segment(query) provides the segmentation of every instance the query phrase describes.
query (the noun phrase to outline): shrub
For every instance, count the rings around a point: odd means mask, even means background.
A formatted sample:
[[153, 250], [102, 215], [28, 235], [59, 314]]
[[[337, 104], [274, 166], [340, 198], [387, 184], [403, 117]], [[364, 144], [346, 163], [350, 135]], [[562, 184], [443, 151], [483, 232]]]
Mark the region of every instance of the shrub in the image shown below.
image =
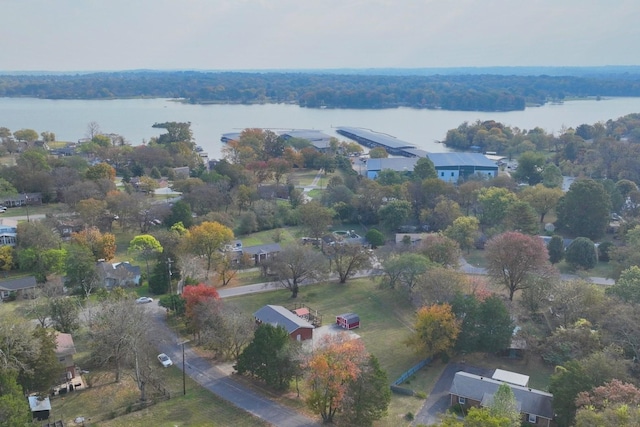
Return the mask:
[[585, 269], [591, 269], [595, 267], [597, 263], [597, 255], [596, 248], [593, 241], [585, 237], [578, 237], [570, 244], [566, 251], [565, 258], [568, 264], [574, 269], [578, 267]]
[[408, 412], [406, 413], [404, 418], [408, 421], [413, 421], [414, 419], [414, 414], [412, 412]]

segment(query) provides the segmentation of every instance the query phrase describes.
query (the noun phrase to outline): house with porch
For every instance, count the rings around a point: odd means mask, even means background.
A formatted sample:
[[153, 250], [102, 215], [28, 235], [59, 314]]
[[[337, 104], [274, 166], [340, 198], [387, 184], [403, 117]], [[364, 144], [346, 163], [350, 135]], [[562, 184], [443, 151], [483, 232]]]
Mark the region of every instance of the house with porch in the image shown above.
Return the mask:
[[17, 227], [18, 221], [13, 219], [4, 218], [0, 218], [0, 246], [10, 246], [14, 247], [16, 244], [17, 231]]
[[267, 260], [270, 259], [282, 250], [280, 244], [276, 243], [268, 244], [259, 245], [248, 247], [242, 247], [241, 250], [243, 254], [247, 254], [253, 258], [255, 265], [258, 265]]
[[497, 390], [502, 384], [506, 384], [512, 389], [524, 422], [534, 425], [549, 427], [554, 417], [553, 404], [553, 395], [549, 393], [528, 387], [528, 376], [508, 371], [498, 370], [490, 377], [481, 376], [462, 371], [456, 372], [449, 392], [451, 405], [459, 404], [463, 409], [467, 410], [472, 407], [486, 407], [490, 405]]
[[139, 266], [134, 266], [127, 262], [110, 263], [103, 261], [99, 261], [97, 264], [98, 273], [101, 278], [103, 284], [107, 289], [111, 289], [115, 287], [126, 287], [139, 286], [141, 278], [141, 270]]

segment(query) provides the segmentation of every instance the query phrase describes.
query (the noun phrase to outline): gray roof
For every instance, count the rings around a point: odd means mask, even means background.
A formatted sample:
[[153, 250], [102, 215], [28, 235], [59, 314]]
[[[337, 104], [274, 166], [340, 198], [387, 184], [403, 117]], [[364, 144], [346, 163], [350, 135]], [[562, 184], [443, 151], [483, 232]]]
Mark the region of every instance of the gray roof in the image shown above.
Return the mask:
[[419, 158], [410, 158], [398, 157], [396, 158], [379, 158], [369, 159], [367, 162], [367, 171], [379, 171], [389, 169], [399, 172], [406, 170], [407, 171], [412, 172]]
[[414, 144], [400, 140], [390, 135], [382, 133], [375, 132], [371, 130], [353, 127], [346, 127], [342, 126], [337, 128], [338, 133], [344, 136], [351, 137], [348, 135], [354, 135], [360, 138], [371, 141], [379, 145], [396, 149], [405, 148], [416, 148]]
[[282, 250], [280, 244], [276, 243], [271, 244], [266, 244], [247, 247], [242, 248], [243, 253], [247, 253], [251, 255], [262, 254], [267, 254], [279, 252]]
[[285, 328], [289, 334], [290, 334], [298, 329], [303, 328], [313, 329], [315, 327], [307, 321], [298, 316], [282, 306], [270, 305], [266, 305], [253, 314], [255, 318], [264, 323], [268, 323], [277, 326], [281, 326]]
[[484, 154], [478, 153], [469, 153], [451, 152], [449, 153], [430, 153], [426, 156], [434, 163], [435, 168], [441, 167], [460, 166], [486, 167], [497, 168], [498, 167], [495, 161], [489, 160]]
[[460, 371], [455, 374], [453, 382], [450, 389], [451, 394], [480, 402], [486, 399], [487, 395], [493, 395], [498, 389], [500, 385], [507, 384], [512, 390], [522, 412], [527, 414], [531, 414], [549, 419], [554, 419], [554, 413], [552, 404], [553, 398], [552, 394], [542, 391], [526, 387], [510, 384], [489, 378], [476, 375]]
[[7, 291], [15, 291], [27, 289], [35, 288], [37, 284], [35, 276], [28, 276], [2, 281], [0, 281], [0, 290]]
[[[264, 129], [266, 130], [270, 130], [280, 136], [284, 137], [285, 139], [292, 138], [298, 138], [307, 140], [311, 142], [313, 146], [319, 149], [323, 149], [328, 147], [331, 136], [324, 133], [318, 130], [308, 129], [289, 129], [285, 130], [279, 129]], [[221, 141], [226, 143], [232, 140], [236, 141], [240, 138], [241, 132], [230, 132], [228, 133], [224, 133], [221, 137]]]
[[426, 151], [421, 149], [415, 148], [407, 148], [409, 149], [404, 149], [403, 152], [411, 156], [420, 158], [421, 157], [427, 157], [429, 153], [429, 152]]

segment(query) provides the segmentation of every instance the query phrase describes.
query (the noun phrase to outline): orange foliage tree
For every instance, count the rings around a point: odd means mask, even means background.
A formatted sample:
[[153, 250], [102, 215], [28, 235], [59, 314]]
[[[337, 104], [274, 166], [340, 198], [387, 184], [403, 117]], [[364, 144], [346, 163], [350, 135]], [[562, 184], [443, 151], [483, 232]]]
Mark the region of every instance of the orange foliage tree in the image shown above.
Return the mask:
[[307, 399], [307, 403], [310, 408], [320, 414], [325, 422], [330, 423], [343, 401], [349, 384], [359, 376], [362, 367], [368, 357], [365, 347], [360, 339], [351, 339], [345, 334], [326, 336], [318, 349], [313, 354], [307, 363], [307, 367], [310, 374], [308, 378], [311, 393]]
[[208, 278], [214, 256], [228, 243], [234, 238], [233, 231], [227, 227], [217, 222], [206, 221], [198, 225], [190, 228], [186, 238], [186, 244], [191, 253], [204, 257], [207, 261], [207, 267], [206, 278]]
[[96, 260], [103, 259], [108, 261], [114, 258], [116, 250], [116, 242], [115, 235], [111, 233], [101, 233], [96, 227], [92, 227], [80, 231], [71, 235], [71, 241], [87, 248], [92, 252]]
[[406, 344], [414, 348], [418, 354], [428, 357], [432, 357], [441, 354], [450, 354], [455, 344], [460, 331], [460, 325], [453, 312], [452, 307], [448, 304], [425, 306], [419, 309], [416, 316], [415, 328], [415, 332], [407, 339]]
[[198, 342], [200, 339], [199, 334], [201, 328], [197, 320], [197, 306], [212, 300], [219, 300], [220, 298], [216, 289], [203, 283], [199, 283], [198, 285], [189, 285], [185, 287], [182, 293], [182, 297], [185, 302], [185, 312], [188, 323], [195, 335], [198, 335]]

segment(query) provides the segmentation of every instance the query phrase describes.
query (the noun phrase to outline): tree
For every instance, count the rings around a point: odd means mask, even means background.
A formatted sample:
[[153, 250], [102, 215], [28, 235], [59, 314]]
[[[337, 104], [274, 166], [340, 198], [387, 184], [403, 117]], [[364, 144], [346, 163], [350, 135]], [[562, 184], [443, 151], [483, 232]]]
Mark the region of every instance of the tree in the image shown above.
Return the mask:
[[415, 286], [419, 283], [430, 267], [431, 263], [427, 257], [414, 253], [403, 253], [398, 255], [394, 255], [383, 261], [382, 266], [385, 274], [383, 279], [386, 285], [392, 288], [401, 287], [410, 293]]
[[18, 375], [18, 381], [27, 393], [36, 393], [40, 395], [45, 395], [50, 391], [51, 387], [57, 384], [60, 374], [60, 365], [56, 352], [56, 341], [55, 332], [50, 329], [36, 327], [31, 331], [32, 339], [32, 351], [28, 353], [28, 357], [22, 359], [22, 363], [29, 367], [20, 371]]
[[32, 142], [36, 141], [38, 138], [38, 134], [35, 130], [31, 129], [20, 129], [22, 130], [15, 131], [13, 134], [14, 138], [19, 141], [23, 141]]
[[537, 235], [539, 231], [539, 224], [536, 215], [536, 213], [528, 203], [524, 201], [516, 201], [508, 207], [505, 219], [505, 225], [509, 230], [521, 232], [522, 234]]
[[515, 179], [530, 185], [535, 185], [539, 183], [544, 179], [542, 174], [545, 163], [545, 157], [543, 153], [539, 152], [533, 152], [529, 151], [522, 154], [518, 159], [518, 166], [514, 174]]
[[112, 166], [107, 163], [102, 162], [88, 168], [85, 174], [86, 179], [94, 181], [98, 181], [102, 179], [105, 179], [109, 181], [114, 181], [116, 175], [116, 171]]
[[451, 304], [452, 310], [460, 322], [460, 332], [456, 345], [456, 349], [463, 352], [472, 352], [481, 351], [489, 353], [494, 353], [507, 347], [512, 339], [514, 326], [508, 310], [504, 303], [496, 296], [491, 296], [483, 300], [473, 295], [458, 294]]
[[557, 264], [563, 259], [565, 255], [564, 242], [562, 237], [558, 235], [553, 235], [547, 247], [549, 254], [549, 261], [553, 264]]
[[412, 292], [412, 300], [415, 304], [426, 305], [445, 303], [451, 303], [455, 296], [468, 290], [470, 285], [470, 281], [466, 274], [453, 269], [437, 266], [430, 269], [428, 273], [422, 276], [421, 279], [414, 288]]
[[22, 249], [18, 251], [18, 263], [22, 271], [29, 271], [33, 273], [39, 283], [45, 283], [47, 280], [47, 275], [52, 272], [61, 273], [64, 271], [64, 267], [67, 254], [65, 249], [55, 249], [39, 250], [36, 248], [31, 248], [27, 249]]
[[604, 292], [608, 295], [614, 296], [628, 303], [640, 303], [640, 267], [636, 266], [632, 266], [624, 271], [623, 270], [619, 278], [614, 285], [606, 288]]
[[331, 209], [324, 207], [317, 201], [312, 201], [302, 205], [298, 208], [300, 215], [300, 220], [310, 237], [315, 238], [320, 238], [327, 232], [327, 228], [331, 225], [334, 213]]
[[370, 244], [373, 249], [375, 249], [380, 246], [384, 246], [385, 240], [384, 236], [381, 232], [374, 228], [370, 228], [367, 232], [365, 236], [366, 241]]
[[574, 269], [579, 267], [587, 270], [594, 268], [597, 264], [597, 249], [593, 241], [585, 237], [578, 237], [571, 242], [566, 251], [565, 256], [567, 263]]
[[71, 242], [78, 245], [83, 246], [90, 250], [93, 255], [95, 261], [102, 259], [107, 261], [114, 258], [116, 250], [116, 242], [115, 235], [111, 233], [102, 233], [96, 228], [87, 228], [71, 235]]
[[545, 340], [541, 348], [542, 357], [546, 362], [555, 366], [561, 365], [570, 360], [579, 360], [584, 358], [596, 351], [602, 350], [601, 333], [594, 331], [590, 322], [584, 319], [580, 319], [572, 325], [556, 328], [552, 335]]
[[448, 268], [457, 268], [460, 260], [460, 248], [457, 242], [441, 233], [432, 233], [423, 237], [418, 248], [418, 252], [428, 257], [433, 262]]
[[502, 383], [494, 394], [492, 399], [488, 406], [490, 415], [499, 418], [503, 417], [509, 419], [509, 427], [519, 427], [521, 424], [521, 417], [517, 402], [513, 391], [509, 385], [505, 383]]
[[279, 390], [286, 390], [298, 369], [296, 361], [290, 349], [298, 343], [292, 340], [284, 327], [266, 323], [260, 325], [256, 330], [253, 340], [249, 344], [239, 355], [235, 368], [240, 375], [248, 373], [263, 380], [266, 384]]
[[378, 420], [385, 416], [389, 404], [391, 400], [391, 392], [386, 372], [381, 368], [377, 358], [373, 355], [369, 355], [369, 359], [360, 367], [360, 373], [355, 380], [349, 382], [348, 388], [343, 403], [341, 412], [350, 425], [367, 426], [372, 425], [374, 421]]
[[611, 204], [610, 197], [601, 183], [590, 179], [576, 180], [571, 186], [568, 192], [560, 199], [556, 208], [558, 220], [557, 225], [561, 228], [565, 229], [574, 236], [583, 236], [593, 240], [597, 240], [603, 236], [609, 223]]
[[422, 180], [430, 178], [437, 178], [437, 172], [433, 163], [428, 157], [420, 157], [417, 161], [414, 167], [413, 173], [416, 178], [422, 181]]
[[507, 232], [494, 237], [487, 242], [485, 249], [488, 266], [487, 271], [490, 276], [508, 290], [511, 302], [516, 291], [526, 288], [529, 284], [526, 280], [528, 275], [545, 275], [549, 274], [548, 252], [543, 242], [540, 238], [515, 232]]
[[49, 311], [53, 327], [57, 330], [64, 333], [73, 333], [80, 327], [79, 316], [81, 304], [75, 297], [57, 297], [49, 300]]
[[505, 217], [509, 206], [516, 200], [515, 194], [504, 188], [490, 187], [481, 189], [478, 196], [478, 201], [480, 208], [480, 222], [485, 226], [491, 227], [500, 224]]
[[0, 247], [0, 270], [6, 273], [12, 269], [14, 262], [14, 257], [13, 259], [14, 249], [10, 246], [6, 245]]
[[553, 292], [553, 300], [550, 305], [556, 317], [565, 328], [582, 318], [586, 319], [593, 323], [597, 323], [604, 312], [608, 302], [603, 289], [599, 286], [583, 280], [576, 279], [574, 280], [565, 280], [558, 286], [554, 287]]
[[388, 157], [388, 153], [385, 148], [381, 147], [375, 147], [369, 150], [369, 155], [371, 159], [382, 158], [386, 158]]
[[394, 230], [399, 226], [406, 222], [411, 212], [411, 203], [405, 200], [392, 200], [380, 208], [378, 212], [378, 216], [380, 220], [388, 230]]
[[543, 168], [542, 175], [542, 183], [545, 187], [550, 188], [561, 188], [563, 180], [562, 173], [559, 167], [553, 163], [549, 163]]
[[171, 208], [171, 214], [165, 218], [164, 223], [166, 226], [170, 227], [175, 224], [181, 222], [185, 228], [190, 228], [193, 223], [193, 218], [191, 209], [188, 203], [182, 200], [178, 200]]
[[360, 244], [335, 244], [325, 248], [325, 252], [333, 266], [334, 270], [338, 275], [339, 283], [344, 284], [348, 278], [356, 274], [359, 270], [366, 269], [371, 267], [371, 258], [369, 253]]
[[318, 281], [323, 279], [327, 276], [328, 265], [326, 257], [316, 249], [306, 246], [294, 244], [284, 247], [282, 251], [269, 261], [267, 262], [267, 266], [271, 272], [275, 275], [275, 279], [285, 288], [291, 291], [291, 297], [296, 298], [298, 294], [300, 284], [304, 281]]
[[197, 322], [198, 318], [196, 315], [196, 307], [200, 304], [204, 303], [210, 300], [219, 300], [219, 295], [217, 291], [214, 287], [208, 286], [203, 283], [199, 283], [198, 285], [191, 285], [185, 286], [182, 293], [182, 297], [185, 301], [185, 312], [191, 328], [198, 337], [198, 341], [202, 340], [200, 334], [202, 325]]
[[451, 226], [447, 227], [444, 233], [445, 235], [458, 243], [461, 250], [467, 250], [468, 254], [478, 235], [479, 226], [479, 222], [477, 218], [469, 216], [464, 216], [456, 219]]
[[205, 221], [199, 225], [193, 226], [190, 228], [186, 238], [186, 243], [190, 251], [205, 258], [207, 262], [206, 278], [208, 278], [214, 256], [223, 248], [225, 244], [230, 243], [234, 237], [232, 230], [218, 222]]
[[89, 298], [91, 294], [100, 284], [100, 278], [97, 271], [95, 259], [91, 251], [87, 247], [75, 244], [69, 246], [66, 259], [65, 268], [67, 286], [73, 288], [75, 293], [85, 298]]
[[130, 241], [128, 251], [140, 254], [146, 262], [147, 278], [151, 277], [150, 276], [149, 261], [155, 254], [161, 253], [163, 249], [157, 239], [151, 235], [147, 234], [137, 235]]
[[27, 398], [25, 399], [23, 392], [17, 381], [17, 375], [16, 371], [5, 366], [0, 367], [0, 427], [26, 427], [32, 424], [32, 414], [29, 407]]
[[415, 324], [414, 326], [415, 332], [407, 339], [405, 343], [412, 348], [422, 357], [428, 358], [440, 355], [447, 355], [451, 353], [455, 345], [458, 336], [460, 332], [460, 326], [449, 304], [437, 304], [439, 305], [423, 306], [417, 311]]
[[350, 339], [342, 334], [338, 335], [327, 335], [312, 355], [306, 365], [307, 370], [309, 373], [307, 381], [311, 390], [306, 402], [310, 409], [320, 414], [325, 423], [331, 423], [336, 413], [342, 406], [349, 384], [360, 376], [362, 364], [368, 357], [361, 339]]
[[596, 387], [587, 392], [582, 392], [577, 395], [576, 404], [579, 407], [589, 406], [601, 410], [610, 405], [623, 404], [636, 406], [640, 406], [640, 390], [633, 384], [624, 382], [618, 379], [614, 379], [601, 385], [603, 386]]
[[198, 324], [202, 324], [201, 339], [204, 347], [215, 352], [217, 357], [227, 360], [238, 360], [241, 353], [254, 337], [254, 332], [256, 328], [255, 320], [252, 316], [248, 315], [233, 305], [226, 304], [219, 300], [209, 299], [198, 304], [195, 309], [198, 320]]

